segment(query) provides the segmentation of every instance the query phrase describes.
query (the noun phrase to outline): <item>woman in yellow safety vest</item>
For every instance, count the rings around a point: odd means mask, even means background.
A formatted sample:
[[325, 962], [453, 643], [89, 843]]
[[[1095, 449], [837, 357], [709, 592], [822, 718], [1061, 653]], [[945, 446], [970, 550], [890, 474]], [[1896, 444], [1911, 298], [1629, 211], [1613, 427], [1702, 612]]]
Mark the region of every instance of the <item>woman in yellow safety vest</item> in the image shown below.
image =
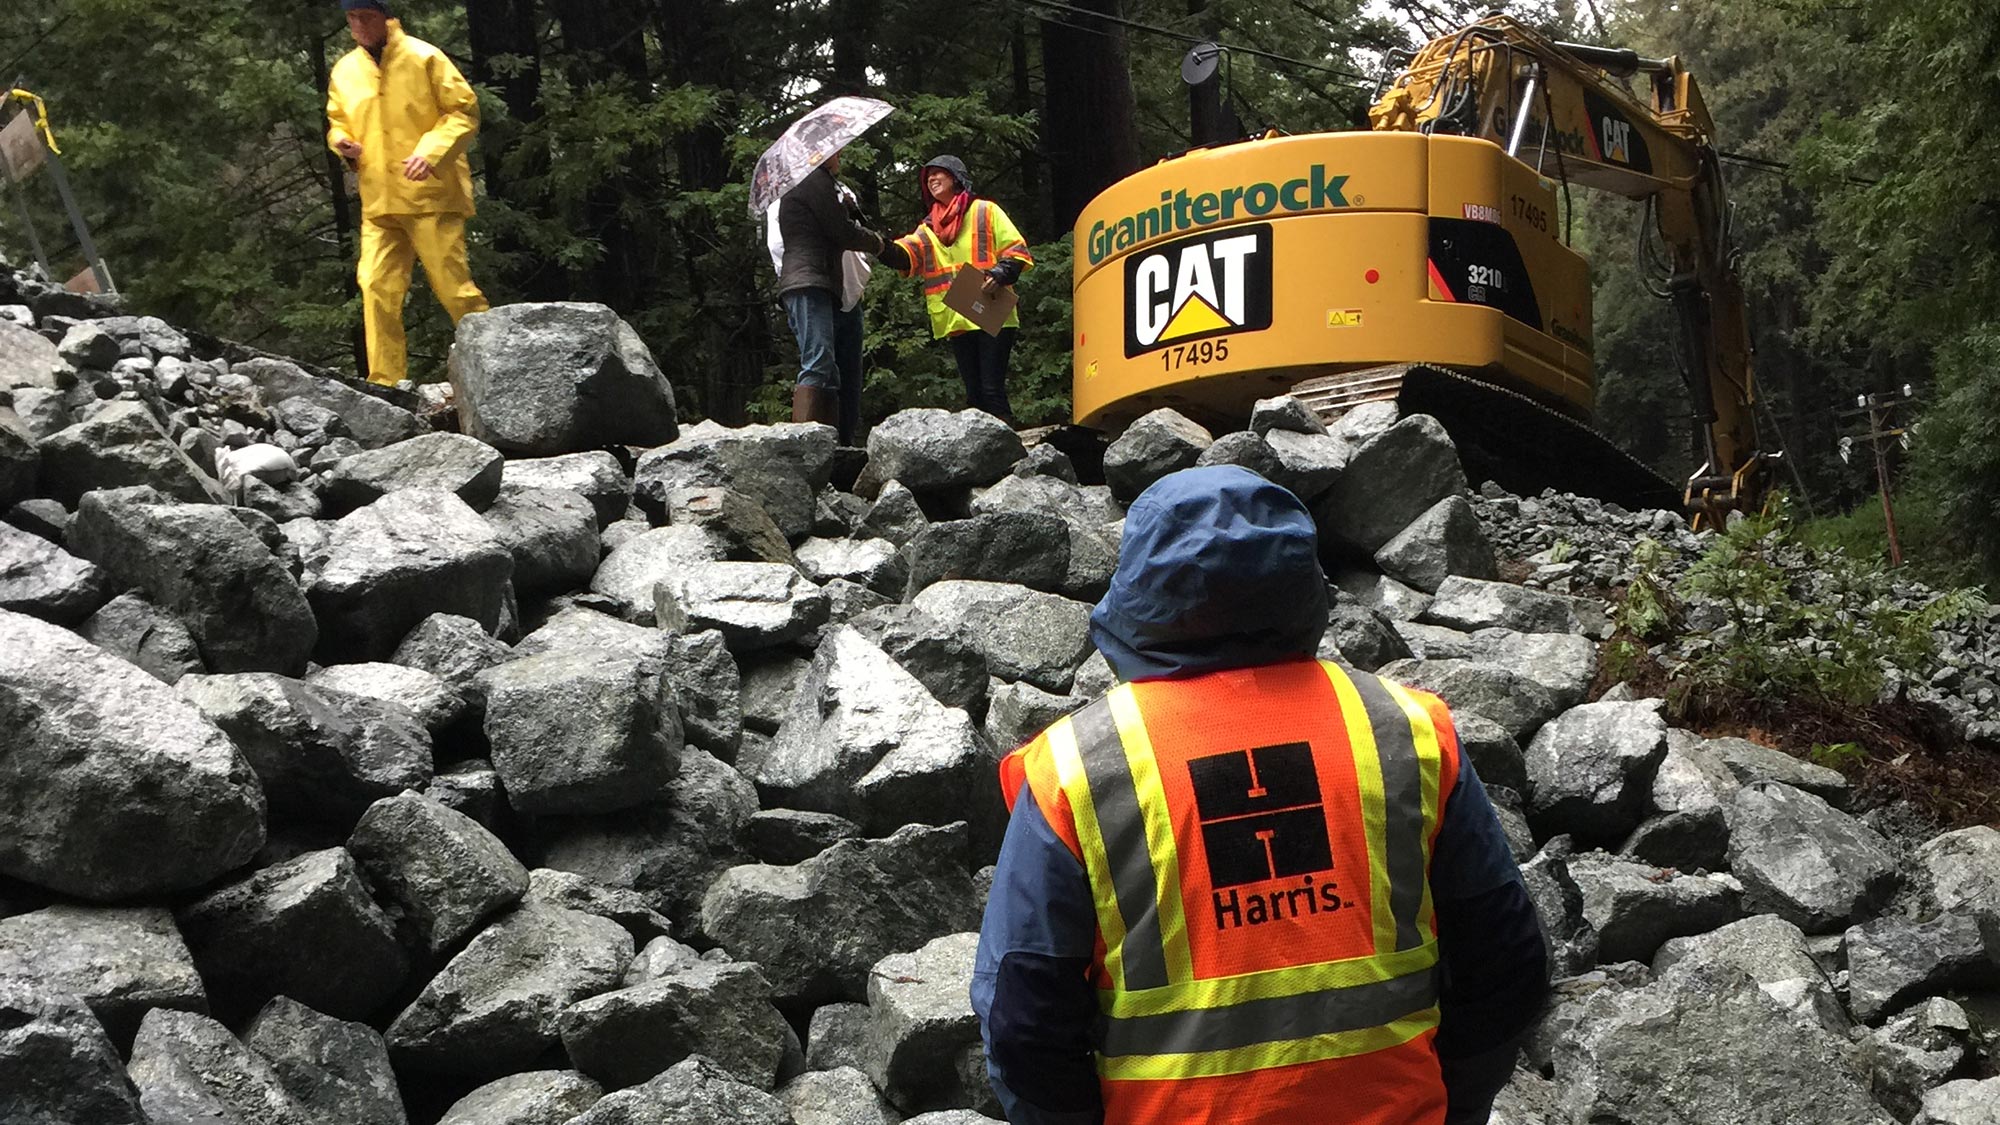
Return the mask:
[[880, 256], [885, 265], [922, 280], [934, 339], [948, 339], [971, 406], [1013, 423], [1006, 386], [1008, 361], [1019, 327], [1018, 311], [1010, 315], [999, 335], [989, 335], [968, 319], [946, 306], [943, 299], [960, 267], [968, 263], [985, 272], [987, 293], [1015, 284], [1023, 272], [1034, 264], [1024, 238], [999, 205], [975, 195], [967, 167], [955, 156], [941, 155], [926, 163], [920, 172], [920, 184], [928, 215], [912, 233], [886, 245]]

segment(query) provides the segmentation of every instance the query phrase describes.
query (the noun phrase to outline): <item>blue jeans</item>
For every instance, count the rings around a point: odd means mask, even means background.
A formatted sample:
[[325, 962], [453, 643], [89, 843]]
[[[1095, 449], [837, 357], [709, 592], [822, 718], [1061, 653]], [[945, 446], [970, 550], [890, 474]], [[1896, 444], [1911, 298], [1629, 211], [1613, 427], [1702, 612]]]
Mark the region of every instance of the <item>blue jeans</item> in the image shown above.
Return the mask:
[[845, 312], [839, 310], [837, 296], [824, 288], [795, 289], [782, 295], [788, 321], [798, 343], [800, 357], [799, 386], [835, 390], [839, 393], [839, 428], [841, 444], [852, 444], [859, 427], [863, 378], [862, 359], [864, 331], [862, 305]]

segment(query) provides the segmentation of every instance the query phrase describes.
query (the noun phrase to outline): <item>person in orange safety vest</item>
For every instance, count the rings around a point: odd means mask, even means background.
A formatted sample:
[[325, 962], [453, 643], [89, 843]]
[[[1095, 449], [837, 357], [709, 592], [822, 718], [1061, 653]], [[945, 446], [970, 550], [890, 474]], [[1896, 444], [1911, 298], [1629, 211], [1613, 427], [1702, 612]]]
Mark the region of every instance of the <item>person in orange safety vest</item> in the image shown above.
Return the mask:
[[1464, 1125], [1484, 1122], [1547, 992], [1544, 936], [1490, 802], [1438, 698], [1313, 656], [1329, 617], [1313, 519], [1292, 493], [1241, 467], [1215, 466], [1176, 472], [1153, 484], [1131, 507], [1114, 580], [1092, 615], [1092, 638], [1124, 683], [1009, 754], [999, 772], [1011, 814], [984, 919], [971, 992], [986, 1043], [989, 1077], [1009, 1121], [1019, 1124]]
[[918, 175], [926, 217], [913, 232], [885, 245], [879, 257], [888, 266], [922, 281], [933, 338], [949, 340], [970, 406], [1013, 423], [1006, 383], [1009, 361], [1019, 328], [1019, 307], [1012, 312], [997, 335], [990, 335], [943, 302], [959, 269], [969, 264], [984, 273], [987, 294], [1017, 283], [1023, 272], [1034, 265], [1026, 240], [999, 205], [976, 194], [966, 165], [955, 156], [940, 155], [927, 162]]

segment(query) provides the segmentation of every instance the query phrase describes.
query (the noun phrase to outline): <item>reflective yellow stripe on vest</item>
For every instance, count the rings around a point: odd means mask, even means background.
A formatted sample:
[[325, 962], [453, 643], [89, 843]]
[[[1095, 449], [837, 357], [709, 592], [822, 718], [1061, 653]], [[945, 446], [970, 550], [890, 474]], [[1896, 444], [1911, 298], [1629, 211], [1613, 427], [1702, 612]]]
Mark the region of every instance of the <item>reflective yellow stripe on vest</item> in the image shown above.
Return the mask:
[[1109, 1079], [1171, 1079], [1242, 1073], [1269, 1067], [1360, 1055], [1403, 1044], [1437, 1025], [1437, 959], [1426, 874], [1437, 811], [1442, 751], [1427, 712], [1407, 692], [1371, 677], [1354, 678], [1322, 661], [1350, 734], [1370, 855], [1376, 952], [1371, 956], [1210, 980], [1193, 979], [1175, 836], [1149, 737], [1132, 687], [1125, 685], [1050, 729], [1049, 738], [1059, 782], [1074, 813], [1113, 987], [1103, 993], [1099, 1072]]

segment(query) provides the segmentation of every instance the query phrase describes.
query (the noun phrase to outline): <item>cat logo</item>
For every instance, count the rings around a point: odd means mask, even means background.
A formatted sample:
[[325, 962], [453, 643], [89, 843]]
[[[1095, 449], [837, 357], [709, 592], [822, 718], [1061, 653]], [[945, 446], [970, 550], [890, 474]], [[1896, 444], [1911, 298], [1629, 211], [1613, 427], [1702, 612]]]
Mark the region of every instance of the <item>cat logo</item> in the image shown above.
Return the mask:
[[1603, 151], [1606, 158], [1612, 161], [1628, 164], [1632, 163], [1631, 153], [1631, 123], [1607, 115], [1601, 119], [1600, 125], [1603, 138]]
[[1260, 331], [1270, 327], [1272, 316], [1272, 237], [1270, 224], [1255, 224], [1177, 240], [1128, 257], [1125, 264], [1126, 294], [1125, 353], [1128, 358], [1171, 345], [1239, 332]]

